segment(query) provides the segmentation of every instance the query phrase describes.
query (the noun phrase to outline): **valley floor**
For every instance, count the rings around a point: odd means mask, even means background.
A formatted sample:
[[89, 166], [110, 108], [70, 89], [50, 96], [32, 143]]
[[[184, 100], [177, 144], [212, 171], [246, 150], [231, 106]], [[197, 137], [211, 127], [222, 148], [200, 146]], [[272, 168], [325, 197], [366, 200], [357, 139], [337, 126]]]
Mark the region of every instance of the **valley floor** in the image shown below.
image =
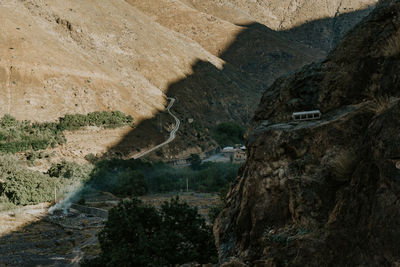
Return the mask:
[[[0, 266], [79, 266], [79, 261], [83, 258], [96, 256], [100, 251], [96, 235], [101, 230], [104, 225], [105, 220], [96, 216], [80, 212], [74, 209], [70, 209], [67, 215], [60, 211], [50, 214], [49, 211], [50, 203], [37, 204], [39, 205], [28, 206], [0, 213]], [[208, 219], [208, 212], [210, 208], [218, 204], [218, 198], [216, 194], [206, 193], [184, 192], [142, 196], [139, 198], [147, 204], [157, 206], [177, 195], [181, 200], [186, 201], [189, 205], [198, 207], [199, 211], [204, 217]], [[118, 203], [118, 199], [110, 194], [101, 193], [88, 198], [85, 205], [107, 210], [114, 206]]]

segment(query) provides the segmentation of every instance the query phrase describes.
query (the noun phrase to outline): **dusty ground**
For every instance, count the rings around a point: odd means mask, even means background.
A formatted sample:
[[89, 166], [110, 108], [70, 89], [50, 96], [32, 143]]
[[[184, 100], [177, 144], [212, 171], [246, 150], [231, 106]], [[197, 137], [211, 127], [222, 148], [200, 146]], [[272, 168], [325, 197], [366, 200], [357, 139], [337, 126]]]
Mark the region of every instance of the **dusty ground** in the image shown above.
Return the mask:
[[[99, 253], [98, 241], [96, 235], [103, 226], [105, 222], [100, 218], [84, 214], [71, 209], [67, 216], [61, 212], [57, 212], [53, 215], [48, 213], [49, 203], [45, 203], [33, 206], [28, 206], [18, 209], [0, 213], [0, 266], [78, 266], [78, 261], [84, 257], [93, 257]], [[201, 214], [207, 216], [209, 208], [218, 202], [216, 194], [202, 194], [189, 192], [187, 193], [179, 193], [180, 199], [189, 203], [189, 205], [198, 207]], [[118, 198], [110, 194], [103, 193], [88, 197], [86, 205], [104, 209], [110, 209], [118, 203]], [[154, 195], [140, 197], [144, 202], [151, 205], [158, 206], [164, 201], [167, 201], [177, 194], [171, 193], [170, 194]]]
[[22, 207], [11, 211], [1, 212], [0, 215], [1, 224], [0, 225], [0, 235], [4, 236], [12, 231], [14, 231], [23, 228], [26, 223], [30, 223], [34, 222], [39, 221], [45, 216], [47, 209], [50, 205], [49, 203], [45, 203], [37, 205]]
[[[0, 220], [1, 224], [0, 233], [0, 266], [74, 266], [79, 260], [83, 254], [80, 249], [88, 241], [93, 241], [98, 228], [83, 227], [82, 229], [66, 228], [55, 223], [54, 216], [49, 215], [48, 211], [49, 203], [32, 206], [28, 206], [18, 209], [0, 213]], [[73, 226], [71, 218], [74, 218], [76, 225], [82, 225], [87, 221], [86, 226], [90, 220], [84, 217], [79, 217], [79, 214], [70, 214], [70, 217], [64, 217], [64, 221], [68, 220], [68, 225]]]

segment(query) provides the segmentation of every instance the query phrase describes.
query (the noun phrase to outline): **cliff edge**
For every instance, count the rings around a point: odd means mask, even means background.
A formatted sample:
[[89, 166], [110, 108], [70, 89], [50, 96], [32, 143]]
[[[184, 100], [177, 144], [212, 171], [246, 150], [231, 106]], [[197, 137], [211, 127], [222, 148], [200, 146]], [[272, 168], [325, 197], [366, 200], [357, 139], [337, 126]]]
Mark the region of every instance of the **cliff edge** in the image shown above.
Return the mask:
[[[396, 266], [400, 263], [400, 92], [400, 1], [382, 1], [371, 14], [346, 35], [325, 61], [307, 66], [292, 75], [280, 78], [265, 92], [253, 119], [247, 135], [248, 160], [241, 168], [239, 175], [227, 196], [227, 204], [214, 226], [221, 263], [225, 266]], [[320, 120], [297, 122], [291, 120], [291, 112], [319, 109], [323, 114]]]

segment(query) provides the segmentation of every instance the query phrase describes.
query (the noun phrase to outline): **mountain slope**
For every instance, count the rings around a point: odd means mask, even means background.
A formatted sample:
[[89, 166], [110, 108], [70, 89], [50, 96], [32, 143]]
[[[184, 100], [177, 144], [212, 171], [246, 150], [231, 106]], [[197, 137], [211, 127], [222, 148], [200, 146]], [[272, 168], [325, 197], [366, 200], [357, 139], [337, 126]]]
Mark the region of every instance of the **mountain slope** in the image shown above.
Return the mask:
[[221, 0], [217, 1], [209, 0], [186, 0], [185, 2], [197, 9], [215, 16], [226, 20], [238, 25], [243, 25], [257, 22], [266, 26], [273, 30], [288, 33], [282, 35], [292, 40], [306, 44], [311, 47], [327, 52], [335, 46], [342, 36], [371, 11], [377, 0], [335, 0], [331, 1], [309, 0], [300, 0], [294, 1], [290, 0], [278, 1], [253, 1], [231, 0]]
[[2, 54], [0, 63], [2, 71], [2, 100], [1, 113], [10, 113], [22, 119], [46, 120], [53, 119], [67, 112], [85, 113], [93, 110], [120, 109], [137, 117], [149, 116], [164, 104], [163, 93], [166, 89], [169, 81], [180, 79], [191, 72], [191, 65], [198, 59], [205, 60], [220, 67], [223, 61], [213, 56], [193, 41], [158, 25], [123, 1], [103, 1], [101, 5], [94, 1], [68, 1], [52, 1], [44, 3], [43, 1], [7, 1], [0, 6], [2, 14], [7, 14], [0, 18], [3, 29], [0, 42]]
[[[218, 219], [214, 228], [222, 261], [229, 261], [230, 257], [238, 257], [242, 262], [263, 264], [267, 266], [393, 266], [400, 262], [399, 254], [400, 192], [400, 123], [399, 64], [399, 49], [400, 3], [396, 1], [387, 1], [378, 6], [370, 15], [354, 28], [323, 63], [310, 65], [287, 77], [282, 77], [266, 90], [251, 124], [247, 138], [248, 158], [227, 197], [227, 206]], [[290, 118], [293, 111], [321, 109], [322, 119], [315, 121], [295, 122]], [[227, 266], [238, 266], [231, 261]]]
[[[180, 150], [200, 144], [204, 147], [215, 145], [210, 138], [210, 131], [219, 123], [225, 121], [236, 121], [245, 125], [255, 108], [262, 91], [281, 75], [294, 71], [304, 65], [321, 59], [328, 50], [302, 43], [296, 37], [305, 36], [301, 28], [307, 26], [306, 20], [293, 21], [283, 28], [276, 28], [273, 21], [261, 14], [273, 13], [282, 20], [287, 15], [304, 19], [309, 13], [294, 12], [279, 13], [279, 4], [286, 11], [286, 2], [276, 2], [272, 8], [246, 1], [186, 1], [158, 0], [140, 1], [132, 0], [78, 1], [4, 0], [0, 5], [2, 30], [0, 36], [0, 114], [9, 113], [17, 118], [38, 121], [54, 120], [67, 113], [86, 113], [98, 110], [121, 110], [135, 117], [138, 127], [120, 143], [128, 150], [127, 144], [147, 146], [164, 139], [170, 121], [159, 119], [166, 104], [165, 96], [169, 95], [177, 98], [176, 110], [183, 123], [179, 135], [181, 141], [172, 144], [176, 153]], [[366, 12], [356, 10], [364, 7], [363, 2], [354, 1], [355, 16], [345, 20], [352, 26]], [[320, 6], [316, 19], [332, 15], [332, 6]], [[307, 33], [317, 36], [320, 25], [317, 19]], [[341, 21], [342, 16], [338, 15], [334, 18], [327, 18], [328, 23]], [[333, 26], [341, 35], [343, 31]], [[332, 35], [323, 36], [329, 39], [333, 39]], [[194, 120], [195, 124], [187, 123]]]

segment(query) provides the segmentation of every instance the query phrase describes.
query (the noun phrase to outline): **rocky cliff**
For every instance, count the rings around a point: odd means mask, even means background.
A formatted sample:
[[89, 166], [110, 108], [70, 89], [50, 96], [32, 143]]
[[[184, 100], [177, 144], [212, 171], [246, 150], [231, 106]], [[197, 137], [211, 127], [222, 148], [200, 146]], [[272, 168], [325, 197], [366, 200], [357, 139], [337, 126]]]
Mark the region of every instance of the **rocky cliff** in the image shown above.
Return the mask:
[[[400, 81], [398, 77], [400, 73], [400, 1], [382, 1], [372, 13], [353, 29], [322, 63], [310, 65], [291, 75], [278, 79], [264, 94], [247, 135], [248, 159], [240, 171], [240, 175], [232, 186], [227, 198], [227, 206], [219, 217], [214, 227], [221, 259], [228, 266], [256, 265], [257, 266], [397, 266], [400, 262], [400, 101]], [[291, 112], [318, 109], [323, 113], [321, 120], [298, 122], [291, 121]]]

